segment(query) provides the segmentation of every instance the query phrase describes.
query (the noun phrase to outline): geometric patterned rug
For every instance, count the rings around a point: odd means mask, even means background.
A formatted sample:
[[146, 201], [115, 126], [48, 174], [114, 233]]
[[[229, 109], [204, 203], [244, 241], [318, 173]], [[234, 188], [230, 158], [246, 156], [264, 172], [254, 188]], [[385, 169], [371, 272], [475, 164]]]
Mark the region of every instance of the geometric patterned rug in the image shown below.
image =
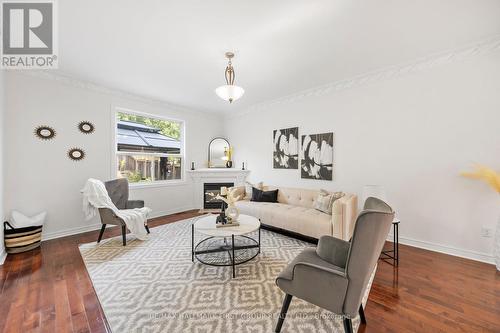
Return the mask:
[[[164, 332], [195, 332], [200, 333], [225, 332], [263, 333], [273, 332], [281, 307], [284, 294], [275, 284], [275, 277], [301, 250], [312, 245], [308, 243], [261, 229], [261, 253], [250, 261], [236, 267], [236, 278], [232, 278], [232, 267], [214, 267], [191, 261], [191, 225], [196, 218], [152, 228], [148, 241], [141, 241], [130, 235], [127, 236], [127, 247], [122, 246], [121, 236], [80, 246], [80, 251], [107, 320], [113, 332], [118, 333], [128, 332], [141, 333]], [[282, 332], [343, 332], [342, 318], [311, 304], [293, 297]], [[356, 333], [359, 323], [359, 317], [352, 321]], [[364, 303], [370, 291], [367, 287]]]

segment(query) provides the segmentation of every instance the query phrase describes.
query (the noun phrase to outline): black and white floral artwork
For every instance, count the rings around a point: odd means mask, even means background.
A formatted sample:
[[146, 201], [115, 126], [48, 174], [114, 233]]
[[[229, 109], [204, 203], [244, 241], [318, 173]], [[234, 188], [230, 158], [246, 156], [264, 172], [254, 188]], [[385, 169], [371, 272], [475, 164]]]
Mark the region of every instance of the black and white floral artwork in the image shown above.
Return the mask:
[[278, 169], [298, 169], [298, 154], [299, 146], [298, 127], [293, 127], [295, 128], [291, 128], [276, 130], [273, 131], [273, 168]]
[[307, 179], [326, 180], [332, 180], [333, 170], [333, 133], [324, 133], [322, 134], [302, 135], [301, 142], [301, 178]]

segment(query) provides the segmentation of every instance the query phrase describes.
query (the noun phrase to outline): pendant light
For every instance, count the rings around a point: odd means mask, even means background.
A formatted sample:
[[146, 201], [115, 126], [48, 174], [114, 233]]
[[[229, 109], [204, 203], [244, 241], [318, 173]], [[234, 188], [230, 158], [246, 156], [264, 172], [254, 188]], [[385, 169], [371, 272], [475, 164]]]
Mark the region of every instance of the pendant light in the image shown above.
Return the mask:
[[225, 56], [228, 60], [228, 64], [225, 70], [225, 75], [226, 85], [218, 87], [215, 91], [218, 96], [222, 99], [230, 102], [231, 103], [242, 97], [244, 93], [244, 89], [238, 86], [234, 85], [235, 73], [231, 60], [234, 56], [234, 53], [230, 52], [226, 52]]

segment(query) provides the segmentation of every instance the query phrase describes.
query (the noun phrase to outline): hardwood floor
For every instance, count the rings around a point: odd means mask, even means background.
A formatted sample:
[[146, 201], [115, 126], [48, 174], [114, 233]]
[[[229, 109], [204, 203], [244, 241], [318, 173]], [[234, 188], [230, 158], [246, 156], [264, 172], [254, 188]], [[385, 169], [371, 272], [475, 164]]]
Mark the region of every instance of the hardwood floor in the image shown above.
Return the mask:
[[[365, 312], [368, 324], [359, 329], [359, 333], [385, 332], [500, 332], [500, 274], [490, 265], [406, 246], [400, 244], [400, 265], [396, 268], [380, 260]], [[18, 255], [9, 255], [4, 265], [0, 267], [0, 332], [106, 332], [110, 331], [78, 250], [78, 244], [96, 241], [98, 230], [78, 235], [43, 242], [41, 248]], [[196, 216], [196, 210], [150, 220], [151, 227]], [[119, 227], [106, 230], [104, 238], [120, 235]]]

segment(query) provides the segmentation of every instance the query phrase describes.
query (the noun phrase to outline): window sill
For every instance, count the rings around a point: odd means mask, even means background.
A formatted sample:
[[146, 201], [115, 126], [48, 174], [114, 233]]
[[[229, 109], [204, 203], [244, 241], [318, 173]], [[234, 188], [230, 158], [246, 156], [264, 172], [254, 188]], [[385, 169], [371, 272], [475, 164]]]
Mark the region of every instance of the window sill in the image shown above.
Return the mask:
[[151, 188], [163, 187], [180, 186], [187, 185], [187, 182], [184, 180], [180, 180], [176, 181], [169, 181], [161, 182], [141, 183], [130, 183], [129, 186], [130, 190], [138, 189]]

